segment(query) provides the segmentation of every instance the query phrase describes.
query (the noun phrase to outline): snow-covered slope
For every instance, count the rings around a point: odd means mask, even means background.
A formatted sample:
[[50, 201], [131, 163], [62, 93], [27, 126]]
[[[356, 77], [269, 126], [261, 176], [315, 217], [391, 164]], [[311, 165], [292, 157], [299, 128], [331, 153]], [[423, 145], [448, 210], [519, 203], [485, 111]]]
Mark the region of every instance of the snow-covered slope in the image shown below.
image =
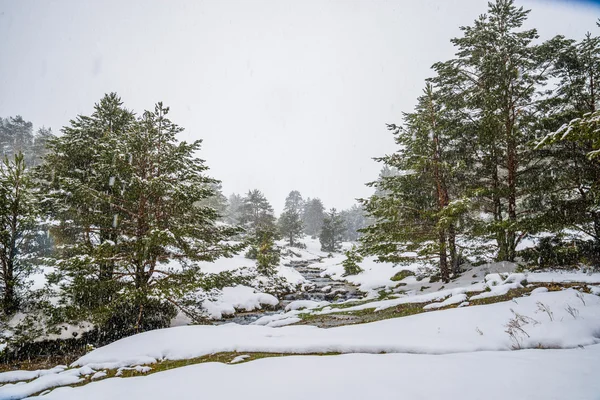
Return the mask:
[[352, 354], [340, 356], [302, 356], [264, 359], [237, 365], [210, 363], [189, 366], [142, 377], [122, 379], [114, 378], [76, 388], [60, 388], [41, 398], [49, 400], [139, 399], [150, 400], [177, 399], [218, 399], [273, 400], [338, 399], [352, 400], [375, 399], [456, 399], [467, 400], [544, 399], [597, 399], [600, 392], [600, 380], [597, 375], [597, 364], [600, 357], [600, 344], [585, 349], [557, 350], [527, 350], [516, 352], [483, 352], [432, 356], [416, 354]]
[[[600, 343], [600, 297], [587, 294], [582, 295], [585, 306], [575, 289], [556, 292], [541, 292], [513, 301], [473, 307], [452, 309], [387, 320], [366, 324], [324, 329], [311, 326], [293, 326], [277, 328], [231, 324], [219, 326], [189, 326], [152, 331], [129, 337], [95, 350], [79, 359], [74, 365], [96, 368], [112, 368], [151, 363], [164, 359], [185, 359], [225, 351], [258, 351], [304, 353], [327, 352], [368, 352], [372, 353], [387, 352], [429, 353], [435, 354], [489, 350], [508, 350], [517, 345], [522, 348], [537, 347], [561, 348]], [[520, 334], [517, 344], [506, 332], [508, 322], [515, 317], [514, 312], [537, 320], [522, 327], [526, 334]], [[545, 313], [539, 312], [539, 303], [546, 305], [553, 313], [552, 321]], [[567, 310], [568, 306], [578, 309], [577, 318], [570, 315]]]

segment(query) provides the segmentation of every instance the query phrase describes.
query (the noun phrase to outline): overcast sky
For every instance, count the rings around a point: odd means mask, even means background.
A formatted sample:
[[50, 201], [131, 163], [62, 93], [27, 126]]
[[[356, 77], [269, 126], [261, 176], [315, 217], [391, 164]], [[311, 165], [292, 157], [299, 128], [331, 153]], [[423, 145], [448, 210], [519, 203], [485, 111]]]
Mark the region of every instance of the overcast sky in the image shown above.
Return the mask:
[[[434, 62], [451, 58], [454, 51], [448, 39], [459, 35], [459, 25], [468, 25], [487, 9], [485, 0], [398, 1], [282, 1], [41, 1], [0, 0], [0, 116], [21, 115], [36, 126], [49, 126], [56, 132], [78, 114], [88, 114], [105, 92], [117, 91], [128, 108], [141, 112], [160, 100], [171, 107], [171, 120], [186, 128], [181, 140], [204, 139], [201, 157], [207, 160], [212, 176], [223, 181], [224, 194], [243, 193], [255, 187], [263, 191], [279, 213], [289, 190], [299, 190], [304, 197], [320, 197], [327, 207], [348, 208], [356, 198], [368, 196], [372, 191], [363, 184], [376, 178], [381, 166], [370, 159], [394, 151], [393, 140], [384, 123], [401, 122], [401, 111], [411, 111]], [[599, 34], [594, 22], [600, 15], [600, 8], [592, 2], [526, 1], [517, 3], [533, 10], [528, 25], [537, 27], [543, 39], [559, 33], [579, 39], [589, 30]]]

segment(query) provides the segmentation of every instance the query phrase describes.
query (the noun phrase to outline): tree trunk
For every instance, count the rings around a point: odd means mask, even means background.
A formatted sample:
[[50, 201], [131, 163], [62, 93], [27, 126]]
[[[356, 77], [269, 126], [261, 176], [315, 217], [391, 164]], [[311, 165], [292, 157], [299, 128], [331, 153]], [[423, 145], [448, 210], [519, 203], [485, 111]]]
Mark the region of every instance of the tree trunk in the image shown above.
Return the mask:
[[446, 235], [444, 229], [440, 229], [439, 234], [439, 258], [441, 277], [444, 283], [449, 283], [449, 272], [447, 260], [446, 241]]
[[513, 133], [513, 126], [512, 119], [509, 118], [506, 123], [507, 143], [507, 165], [508, 175], [507, 179], [508, 187], [508, 215], [509, 225], [506, 236], [507, 246], [506, 260], [514, 262], [516, 255], [516, 226], [517, 222], [516, 203], [516, 188], [517, 166], [517, 162], [516, 145]]
[[459, 261], [458, 256], [456, 250], [456, 233], [455, 229], [454, 224], [450, 224], [448, 228], [448, 244], [450, 259], [450, 264], [453, 274], [459, 274]]
[[[15, 282], [14, 272], [15, 262], [17, 253], [16, 244], [18, 232], [17, 230], [19, 202], [17, 201], [11, 209], [12, 214], [11, 216], [8, 247], [8, 252], [4, 265], [4, 283], [3, 310], [6, 315], [11, 315], [17, 311], [18, 307], [15, 291], [16, 281]], [[17, 186], [17, 197], [19, 192]]]
[[[433, 105], [433, 101], [431, 97], [431, 93], [429, 93], [429, 103], [431, 115], [431, 136], [433, 140], [433, 162], [438, 208], [440, 212], [448, 206], [449, 202], [447, 189], [440, 166], [441, 160], [441, 152], [438, 134], [436, 130], [436, 123], [435, 110]], [[440, 269], [442, 278], [445, 283], [449, 282], [449, 273], [447, 260], [446, 241], [446, 235], [445, 228], [441, 226], [438, 226], [439, 232], [439, 243]]]
[[492, 158], [494, 163], [492, 175], [492, 181], [493, 191], [492, 196], [494, 220], [496, 226], [494, 228], [498, 250], [497, 261], [507, 261], [508, 249], [505, 230], [501, 225], [503, 221], [501, 196], [500, 191], [500, 184], [498, 171], [497, 154], [494, 145]]
[[594, 215], [594, 230], [595, 234], [594, 241], [594, 250], [595, 260], [593, 260], [593, 264], [595, 268], [600, 268], [600, 212], [595, 212]]

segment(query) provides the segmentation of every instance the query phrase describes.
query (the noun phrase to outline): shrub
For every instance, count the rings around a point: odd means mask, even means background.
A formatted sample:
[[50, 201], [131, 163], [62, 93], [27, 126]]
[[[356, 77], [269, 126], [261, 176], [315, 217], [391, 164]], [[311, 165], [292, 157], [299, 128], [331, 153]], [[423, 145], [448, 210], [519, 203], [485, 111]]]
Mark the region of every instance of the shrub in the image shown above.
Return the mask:
[[395, 275], [390, 278], [393, 281], [400, 281], [404, 279], [409, 276], [415, 276], [415, 274], [413, 271], [407, 270], [402, 270], [398, 272]]

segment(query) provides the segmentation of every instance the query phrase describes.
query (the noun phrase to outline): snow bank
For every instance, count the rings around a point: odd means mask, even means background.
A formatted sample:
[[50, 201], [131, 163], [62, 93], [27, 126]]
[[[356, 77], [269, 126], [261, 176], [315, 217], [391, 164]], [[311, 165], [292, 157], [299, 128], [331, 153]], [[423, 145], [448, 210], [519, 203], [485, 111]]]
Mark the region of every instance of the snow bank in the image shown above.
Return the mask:
[[361, 291], [366, 292], [373, 291], [377, 289], [395, 287], [399, 283], [390, 279], [401, 270], [417, 270], [418, 264], [410, 265], [397, 265], [390, 263], [386, 263], [376, 262], [376, 257], [367, 257], [358, 265], [364, 270], [360, 274], [349, 276], [344, 276], [344, 269], [341, 263], [346, 257], [342, 254], [338, 254], [333, 257], [325, 260], [320, 264], [315, 264], [315, 267], [323, 269], [322, 276], [329, 276], [335, 280], [344, 280], [358, 286]]
[[523, 288], [522, 284], [526, 282], [528, 278], [523, 274], [511, 274], [504, 278], [499, 274], [495, 273], [496, 274], [489, 274], [485, 276], [486, 287], [490, 290], [471, 297], [470, 300], [480, 299], [504, 295], [513, 289]]
[[47, 369], [30, 371], [14, 371], [4, 372], [0, 373], [0, 383], [14, 382], [21, 381], [31, 380], [45, 375], [51, 374], [55, 374], [61, 372], [68, 367], [65, 366], [57, 366], [51, 369]]
[[[514, 317], [513, 311], [535, 319], [540, 323], [527, 325], [524, 329], [529, 336], [521, 339], [520, 346], [524, 348], [538, 347], [567, 348], [600, 343], [600, 297], [584, 293], [585, 306], [578, 296], [579, 292], [570, 289], [565, 291], [540, 293], [512, 301], [480, 306], [458, 308], [363, 324], [323, 329], [312, 326], [289, 326], [276, 329], [258, 325], [244, 326], [230, 324], [219, 326], [188, 326], [151, 331], [123, 339], [89, 353], [76, 361], [74, 365], [88, 365], [95, 369], [147, 364], [164, 359], [184, 359], [197, 357], [218, 352], [285, 352], [296, 353], [349, 352], [386, 353], [402, 352], [435, 354], [491, 350], [509, 350], [515, 345], [505, 331], [507, 322]], [[538, 312], [538, 301], [548, 306], [554, 313], [553, 322]], [[579, 318], [573, 318], [566, 310], [567, 305], [579, 310]]]
[[45, 390], [51, 388], [79, 383], [83, 380], [80, 376], [90, 374], [92, 372], [87, 366], [82, 368], [68, 370], [57, 373], [49, 373], [42, 375], [30, 382], [24, 383], [20, 382], [15, 384], [10, 383], [0, 387], [0, 399], [20, 399]]
[[205, 300], [202, 305], [212, 319], [220, 319], [225, 315], [231, 315], [235, 314], [236, 310], [251, 311], [262, 308], [262, 305], [268, 305], [274, 307], [278, 305], [279, 301], [275, 296], [265, 293], [259, 292], [248, 286], [239, 285], [234, 287], [223, 287], [221, 296], [216, 300]]
[[[597, 363], [600, 358], [600, 344], [583, 349], [559, 350], [527, 350], [507, 353], [485, 352], [431, 356], [415, 354], [353, 354], [338, 356], [305, 356], [270, 358], [234, 365], [215, 363], [198, 364], [141, 377], [123, 379], [113, 378], [74, 388], [59, 388], [41, 398], [49, 400], [94, 400], [136, 398], [148, 400], [179, 399], [197, 399], [200, 392], [203, 398], [212, 399], [278, 400], [333, 399], [430, 399], [493, 400], [516, 399], [542, 400], [553, 399], [597, 399], [600, 392], [600, 380], [597, 375]], [[236, 382], [224, 386], [223, 382]]]
[[327, 301], [302, 300], [297, 300], [290, 303], [285, 307], [285, 311], [288, 311], [304, 309], [312, 309], [329, 305], [331, 303]]
[[444, 307], [449, 305], [458, 304], [465, 302], [467, 298], [466, 294], [457, 294], [450, 297], [442, 302], [431, 303], [423, 307], [425, 309], [435, 309]]
[[527, 274], [527, 281], [531, 283], [546, 282], [567, 283], [571, 282], [592, 283], [600, 283], [600, 273], [596, 273], [572, 272], [554, 271], [552, 272], [539, 272]]

